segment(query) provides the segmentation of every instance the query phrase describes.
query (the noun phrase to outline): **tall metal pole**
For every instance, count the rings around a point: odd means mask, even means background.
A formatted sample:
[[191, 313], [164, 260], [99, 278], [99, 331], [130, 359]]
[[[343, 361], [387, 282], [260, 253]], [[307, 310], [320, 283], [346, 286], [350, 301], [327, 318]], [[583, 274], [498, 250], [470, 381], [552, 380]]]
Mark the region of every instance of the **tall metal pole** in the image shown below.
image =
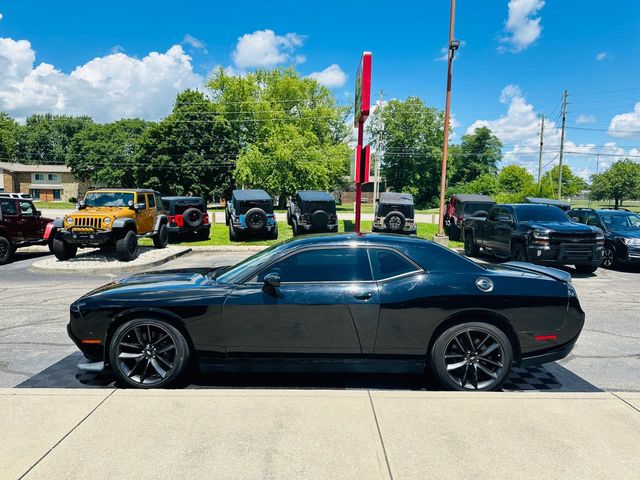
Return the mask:
[[537, 178], [537, 182], [540, 187], [542, 168], [543, 149], [544, 139], [544, 113], [543, 115], [542, 113], [541, 118], [540, 142], [539, 151], [538, 174]]
[[374, 170], [374, 185], [373, 206], [375, 212], [375, 207], [376, 201], [379, 196], [379, 183], [381, 156], [381, 134], [383, 126], [382, 119], [382, 111], [383, 91], [381, 88], [380, 93], [380, 98], [378, 108], [378, 128], [376, 140], [376, 162]]
[[450, 104], [452, 76], [452, 66], [454, 55], [454, 49], [451, 47], [454, 39], [455, 1], [451, 0], [450, 15], [449, 37], [448, 48], [448, 65], [447, 84], [445, 110], [444, 127], [443, 153], [440, 194], [440, 201], [438, 227], [438, 236], [444, 236], [443, 224], [444, 214], [445, 196], [447, 173], [448, 146], [450, 115]]
[[566, 115], [567, 99], [568, 93], [565, 89], [563, 96], [562, 119], [561, 136], [561, 140], [559, 156], [559, 165], [558, 188], [558, 199], [562, 199], [562, 185], [563, 151], [564, 147], [565, 127]]
[[[360, 228], [361, 206], [362, 191], [361, 186], [361, 178], [359, 182], [358, 180], [355, 185], [356, 189], [356, 193], [355, 220], [355, 234], [361, 234]], [[364, 120], [360, 120], [358, 123], [358, 127], [357, 148], [356, 158], [361, 160], [358, 162], [356, 162], [356, 169], [360, 169], [360, 163], [365, 160], [361, 158], [362, 154], [364, 124]]]

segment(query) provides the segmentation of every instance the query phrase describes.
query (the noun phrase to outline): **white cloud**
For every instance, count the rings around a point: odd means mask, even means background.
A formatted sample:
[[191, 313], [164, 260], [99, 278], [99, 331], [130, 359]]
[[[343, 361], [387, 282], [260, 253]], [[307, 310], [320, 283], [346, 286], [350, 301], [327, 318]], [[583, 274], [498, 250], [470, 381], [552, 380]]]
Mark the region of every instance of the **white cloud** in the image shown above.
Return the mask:
[[609, 127], [608, 134], [614, 137], [632, 139], [640, 139], [640, 102], [637, 102], [634, 107], [634, 110], [631, 112], [615, 115], [611, 120]]
[[69, 74], [62, 72], [53, 65], [43, 62], [35, 65], [36, 55], [29, 41], [0, 38], [0, 109], [21, 120], [33, 113], [48, 112], [60, 114], [89, 115], [99, 122], [110, 121], [124, 117], [140, 117], [151, 120], [160, 118], [169, 112], [176, 94], [188, 88], [201, 88], [204, 79], [193, 71], [191, 60], [180, 45], [174, 45], [164, 53], [152, 52], [140, 60], [120, 52], [96, 58], [78, 67]]
[[206, 46], [204, 42], [195, 37], [188, 33], [186, 33], [183, 39], [182, 43], [183, 43], [190, 46], [195, 49], [202, 50], [206, 53], [207, 53]]
[[1, 12], [0, 14], [0, 20], [4, 19], [3, 18], [3, 14]]
[[[249, 34], [245, 34], [239, 38], [235, 49], [232, 55], [236, 67], [242, 69], [260, 67], [267, 67], [276, 65], [291, 61], [292, 53], [304, 43], [305, 37], [295, 33], [288, 33], [282, 36], [276, 34], [271, 30], [259, 30]], [[305, 60], [303, 56], [296, 56], [293, 60], [299, 62]]]
[[580, 114], [576, 119], [576, 123], [579, 124], [592, 124], [596, 122], [596, 118], [594, 115], [590, 115]]
[[345, 84], [347, 76], [338, 64], [332, 64], [323, 70], [318, 72], [314, 72], [307, 76], [316, 80], [319, 84], [330, 88], [337, 87], [341, 87]]
[[545, 0], [510, 0], [508, 6], [508, 17], [505, 23], [505, 30], [508, 34], [500, 40], [502, 44], [499, 48], [500, 51], [509, 51], [518, 52], [527, 48], [539, 38], [542, 30], [541, 21], [541, 17], [534, 17], [545, 4]]
[[606, 52], [601, 52], [596, 55], [596, 60], [598, 61], [602, 61], [608, 58], [609, 58], [609, 54]]

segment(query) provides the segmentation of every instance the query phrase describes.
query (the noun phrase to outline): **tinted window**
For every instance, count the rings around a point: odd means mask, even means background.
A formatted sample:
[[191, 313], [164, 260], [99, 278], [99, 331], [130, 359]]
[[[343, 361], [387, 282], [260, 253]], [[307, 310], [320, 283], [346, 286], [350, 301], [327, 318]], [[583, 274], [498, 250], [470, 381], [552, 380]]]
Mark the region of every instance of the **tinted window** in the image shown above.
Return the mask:
[[366, 250], [362, 248], [332, 248], [330, 249], [317, 249], [304, 251], [290, 256], [268, 267], [258, 275], [257, 281], [262, 282], [265, 275], [274, 272], [280, 275], [281, 282], [344, 282], [372, 280], [372, 276]]
[[126, 207], [129, 201], [134, 201], [134, 193], [104, 192], [88, 192], [85, 198], [85, 203], [87, 207]]
[[155, 202], [155, 197], [153, 194], [149, 194], [147, 195], [148, 199], [148, 204], [149, 208], [155, 208], [156, 203]]
[[3, 215], [17, 215], [17, 211], [15, 201], [11, 200], [0, 200], [0, 207]]
[[538, 221], [561, 222], [567, 222], [571, 221], [567, 214], [557, 207], [553, 206], [538, 206], [526, 207], [516, 207], [517, 216], [519, 221]]
[[598, 227], [600, 227], [600, 223], [596, 215], [594, 214], [589, 214], [586, 219], [586, 225]]
[[34, 215], [35, 211], [35, 210], [32, 203], [28, 202], [20, 202], [20, 206], [21, 214], [25, 216], [30, 216]]
[[488, 203], [467, 203], [464, 207], [464, 213], [470, 215], [480, 211], [488, 212], [489, 210], [493, 205], [494, 204]]
[[633, 214], [601, 214], [602, 221], [608, 228], [617, 229], [632, 229], [640, 227], [640, 216]]
[[370, 249], [371, 259], [371, 263], [373, 268], [374, 276], [376, 280], [384, 279], [411, 272], [417, 271], [417, 268], [410, 262], [400, 255], [390, 250], [384, 249]]

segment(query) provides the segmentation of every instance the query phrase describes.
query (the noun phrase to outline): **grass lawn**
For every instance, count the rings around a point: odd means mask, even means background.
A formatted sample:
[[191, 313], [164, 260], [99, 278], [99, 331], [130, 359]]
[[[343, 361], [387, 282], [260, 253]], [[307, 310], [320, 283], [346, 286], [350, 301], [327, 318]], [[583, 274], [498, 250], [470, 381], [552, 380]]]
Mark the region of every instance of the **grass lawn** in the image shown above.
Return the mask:
[[[179, 245], [190, 246], [200, 246], [245, 245], [271, 245], [293, 237], [291, 227], [285, 222], [278, 222], [279, 235], [277, 240], [251, 239], [251, 238], [238, 242], [231, 242], [229, 239], [228, 227], [222, 224], [212, 225], [210, 239], [205, 241], [183, 241]], [[437, 232], [437, 225], [433, 224], [418, 223], [418, 236], [423, 238], [432, 239]], [[354, 232], [354, 222], [349, 220], [339, 220], [339, 232]], [[362, 221], [361, 230], [365, 232], [370, 232], [372, 227], [372, 221]], [[152, 245], [151, 239], [141, 239], [140, 245], [147, 246]], [[464, 245], [460, 242], [450, 241], [450, 247], [461, 247]]]
[[52, 209], [56, 210], [71, 209], [75, 209], [77, 204], [62, 201], [58, 202], [46, 202], [34, 201], [34, 205], [35, 205], [37, 209]]
[[[572, 200], [570, 203], [573, 208], [583, 208], [588, 207], [596, 209], [601, 208], [613, 208], [615, 202], [611, 201], [600, 201], [578, 200]], [[636, 212], [640, 212], [640, 201], [632, 201], [630, 200], [623, 203], [622, 207]]]

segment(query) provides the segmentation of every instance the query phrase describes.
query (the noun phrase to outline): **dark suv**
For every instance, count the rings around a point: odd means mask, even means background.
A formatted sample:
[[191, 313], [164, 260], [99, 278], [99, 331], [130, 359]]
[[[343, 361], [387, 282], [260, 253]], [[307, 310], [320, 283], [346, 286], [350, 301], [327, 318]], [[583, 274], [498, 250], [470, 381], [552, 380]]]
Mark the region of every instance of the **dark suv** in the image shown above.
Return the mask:
[[287, 223], [292, 226], [294, 236], [295, 235], [312, 232], [338, 232], [338, 226], [335, 200], [329, 193], [321, 191], [300, 191], [291, 199], [287, 212]]
[[225, 213], [225, 222], [229, 228], [229, 238], [233, 241], [238, 241], [243, 237], [248, 235], [255, 236], [262, 236], [271, 239], [277, 239], [278, 235], [278, 228], [273, 209], [273, 200], [265, 190], [233, 190], [231, 199], [227, 203], [227, 207]]
[[9, 263], [16, 249], [27, 246], [48, 244], [53, 220], [41, 216], [40, 212], [36, 209], [31, 200], [18, 198], [0, 197], [0, 265]]
[[487, 216], [489, 209], [497, 203], [490, 197], [485, 195], [471, 194], [453, 194], [446, 204], [444, 219], [444, 228], [445, 232], [451, 240], [460, 240], [464, 232], [464, 223], [465, 219], [477, 216]]
[[602, 266], [606, 268], [615, 267], [617, 263], [640, 262], [640, 214], [624, 210], [604, 209], [576, 208], [567, 213], [575, 221], [591, 226], [600, 228], [604, 231], [605, 239]]
[[414, 216], [414, 204], [412, 195], [404, 193], [388, 192], [380, 193], [380, 198], [376, 205], [375, 210], [374, 221], [372, 229], [373, 232], [380, 232], [414, 234], [416, 233], [416, 226]]
[[173, 197], [162, 197], [162, 201], [168, 220], [168, 230], [171, 239], [179, 239], [187, 235], [194, 236], [204, 241], [210, 237], [210, 231], [211, 227], [207, 210], [206, 201], [201, 197], [171, 196]]

